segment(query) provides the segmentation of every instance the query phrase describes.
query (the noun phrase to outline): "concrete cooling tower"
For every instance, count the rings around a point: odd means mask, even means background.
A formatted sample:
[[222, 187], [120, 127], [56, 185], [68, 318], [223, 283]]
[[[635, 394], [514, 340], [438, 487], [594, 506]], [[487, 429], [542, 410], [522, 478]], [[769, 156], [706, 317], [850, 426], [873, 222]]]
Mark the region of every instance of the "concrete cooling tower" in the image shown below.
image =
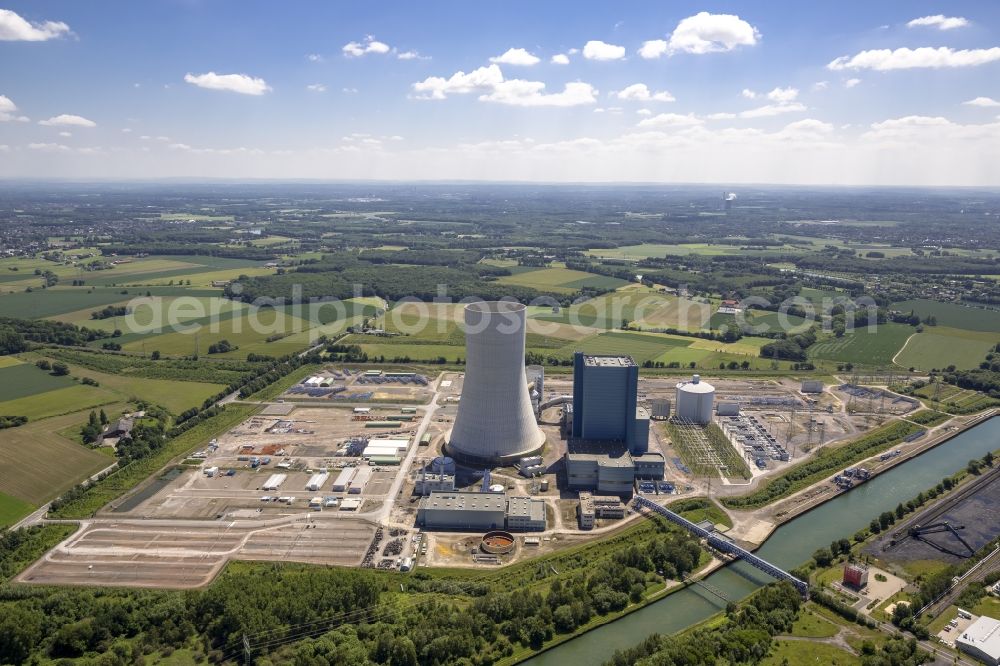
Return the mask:
[[465, 307], [464, 314], [466, 330], [466, 371], [458, 410], [453, 429], [449, 434], [447, 452], [465, 463], [505, 464], [536, 452], [542, 447], [545, 437], [537, 425], [530, 401], [525, 369], [526, 306], [515, 302], [497, 301], [471, 303]]

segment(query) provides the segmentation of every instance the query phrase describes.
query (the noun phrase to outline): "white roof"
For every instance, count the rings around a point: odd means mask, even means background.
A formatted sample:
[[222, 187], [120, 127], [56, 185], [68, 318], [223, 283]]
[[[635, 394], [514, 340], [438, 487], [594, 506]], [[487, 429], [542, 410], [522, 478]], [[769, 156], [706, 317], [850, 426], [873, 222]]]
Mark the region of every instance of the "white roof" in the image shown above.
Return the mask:
[[712, 384], [698, 380], [679, 382], [676, 386], [677, 389], [687, 393], [698, 393], [702, 394], [714, 392], [715, 388]]
[[956, 644], [963, 645], [974, 648], [978, 651], [987, 655], [994, 660], [1000, 660], [1000, 621], [986, 616], [982, 616], [974, 622], [956, 639]]

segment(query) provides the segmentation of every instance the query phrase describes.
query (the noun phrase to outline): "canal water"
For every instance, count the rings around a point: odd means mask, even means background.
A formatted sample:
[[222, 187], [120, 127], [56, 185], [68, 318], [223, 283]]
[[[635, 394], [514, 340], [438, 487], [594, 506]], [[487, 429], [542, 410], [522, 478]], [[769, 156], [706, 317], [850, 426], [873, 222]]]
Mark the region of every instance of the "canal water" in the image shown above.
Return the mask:
[[[965, 467], [968, 461], [1000, 448], [1000, 418], [993, 418], [839, 496], [778, 528], [756, 553], [765, 559], [786, 570], [803, 565], [817, 549], [841, 537], [849, 538], [880, 513], [912, 498], [919, 492], [933, 486], [943, 478]], [[725, 602], [700, 586], [690, 586], [627, 616], [577, 637], [523, 663], [529, 666], [597, 665], [611, 657], [616, 650], [636, 645], [652, 633], [672, 634], [704, 620], [725, 608]], [[737, 561], [709, 575], [704, 581], [733, 600], [739, 600], [773, 579], [745, 563]]]

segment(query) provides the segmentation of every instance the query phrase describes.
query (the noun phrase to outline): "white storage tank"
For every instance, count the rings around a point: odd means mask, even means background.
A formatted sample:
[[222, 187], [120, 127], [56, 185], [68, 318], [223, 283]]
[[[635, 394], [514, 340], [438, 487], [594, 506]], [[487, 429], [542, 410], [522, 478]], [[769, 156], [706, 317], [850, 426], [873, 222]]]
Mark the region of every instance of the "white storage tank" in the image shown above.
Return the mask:
[[688, 421], [701, 424], [708, 424], [712, 418], [715, 390], [714, 386], [706, 382], [702, 382], [699, 375], [694, 375], [690, 381], [681, 382], [676, 385], [676, 396], [674, 408], [676, 417]]

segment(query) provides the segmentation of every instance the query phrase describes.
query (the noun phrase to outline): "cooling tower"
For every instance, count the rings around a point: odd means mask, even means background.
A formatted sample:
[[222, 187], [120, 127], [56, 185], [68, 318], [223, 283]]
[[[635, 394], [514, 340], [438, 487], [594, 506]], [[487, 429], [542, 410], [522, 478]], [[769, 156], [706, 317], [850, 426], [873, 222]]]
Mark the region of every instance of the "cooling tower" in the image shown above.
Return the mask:
[[470, 463], [505, 464], [536, 452], [542, 447], [545, 437], [537, 425], [530, 401], [525, 370], [526, 307], [516, 302], [497, 301], [470, 303], [464, 310], [466, 333], [466, 371], [457, 415], [448, 439], [447, 452], [458, 459]]

